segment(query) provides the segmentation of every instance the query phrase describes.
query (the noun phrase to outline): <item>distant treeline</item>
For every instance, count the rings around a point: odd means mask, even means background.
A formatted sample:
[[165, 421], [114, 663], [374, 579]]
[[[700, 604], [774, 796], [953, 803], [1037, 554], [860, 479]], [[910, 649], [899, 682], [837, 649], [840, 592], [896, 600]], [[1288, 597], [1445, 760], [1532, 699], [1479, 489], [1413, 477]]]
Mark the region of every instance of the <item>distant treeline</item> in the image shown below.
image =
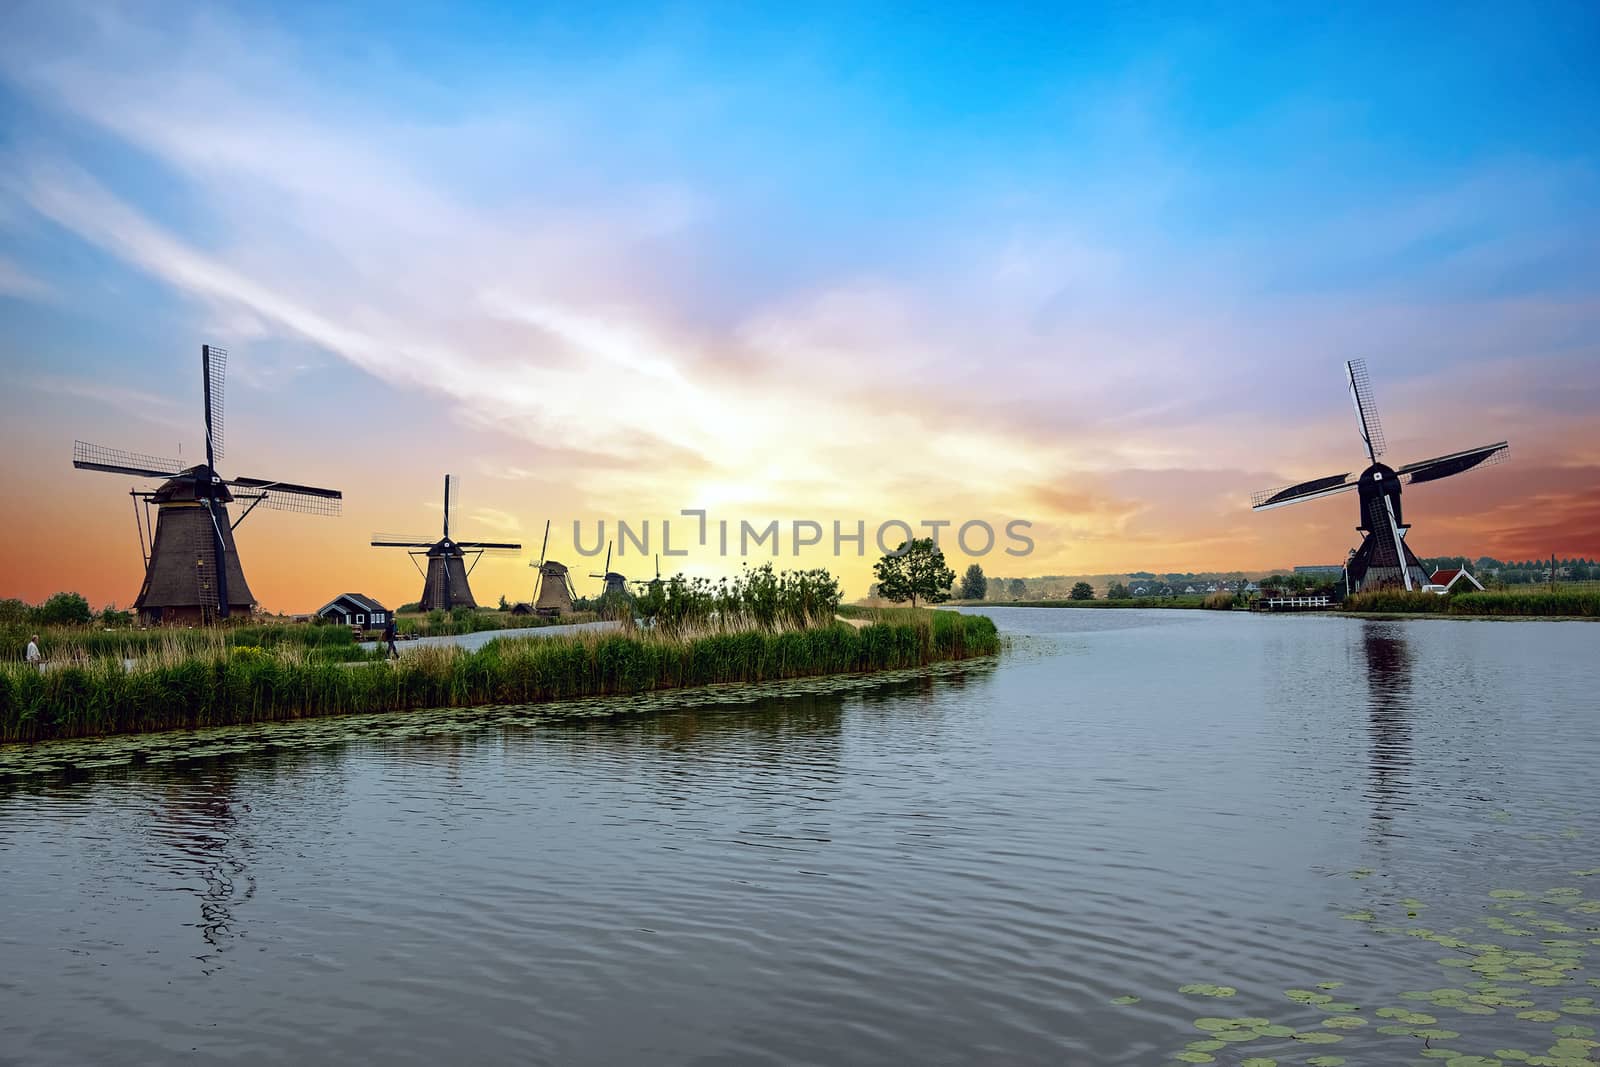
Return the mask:
[[660, 689], [721, 683], [762, 682], [822, 675], [898, 669], [997, 653], [1001, 644], [994, 624], [988, 618], [945, 612], [905, 613], [857, 629], [838, 621], [803, 629], [692, 632], [660, 629], [601, 634], [589, 633], [540, 639], [505, 637], [470, 653], [454, 646], [417, 649], [398, 660], [342, 665], [255, 646], [219, 646], [210, 653], [177, 659], [156, 656], [126, 668], [120, 659], [106, 658], [43, 669], [16, 663], [0, 665], [0, 741], [24, 741], [211, 726], [406, 709], [539, 702], [580, 697], [635, 694]]

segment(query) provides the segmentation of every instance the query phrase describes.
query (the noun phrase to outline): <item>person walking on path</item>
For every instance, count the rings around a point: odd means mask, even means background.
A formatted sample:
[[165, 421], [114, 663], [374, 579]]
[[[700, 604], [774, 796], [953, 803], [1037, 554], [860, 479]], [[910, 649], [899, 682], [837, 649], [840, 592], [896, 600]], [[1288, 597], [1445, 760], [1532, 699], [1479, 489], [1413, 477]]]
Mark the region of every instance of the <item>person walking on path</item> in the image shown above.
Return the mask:
[[28, 664], [35, 665], [42, 665], [42, 655], [38, 643], [39, 638], [37, 634], [33, 634], [28, 644], [26, 650], [25, 657]]
[[399, 655], [396, 645], [397, 631], [397, 626], [392, 614], [387, 621], [383, 633], [384, 639], [387, 643], [388, 658], [398, 659]]

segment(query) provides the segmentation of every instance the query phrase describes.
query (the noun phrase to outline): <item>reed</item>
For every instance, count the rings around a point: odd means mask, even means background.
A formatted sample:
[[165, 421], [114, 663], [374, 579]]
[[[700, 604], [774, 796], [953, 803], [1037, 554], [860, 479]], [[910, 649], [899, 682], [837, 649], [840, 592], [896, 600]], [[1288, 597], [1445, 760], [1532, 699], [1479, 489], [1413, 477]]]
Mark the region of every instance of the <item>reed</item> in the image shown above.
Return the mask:
[[284, 623], [196, 628], [102, 629], [80, 626], [52, 626], [33, 631], [12, 626], [0, 631], [0, 657], [20, 661], [31, 632], [40, 633], [42, 650], [51, 661], [79, 662], [96, 658], [141, 659], [151, 655], [169, 656], [187, 651], [197, 655], [210, 654], [223, 647], [246, 646], [269, 648], [293, 647], [325, 650], [329, 658], [340, 658], [339, 651], [356, 652], [356, 641], [349, 628], [341, 626]]
[[13, 742], [187, 728], [418, 708], [540, 702], [577, 697], [627, 695], [674, 687], [782, 680], [829, 674], [890, 670], [998, 653], [1000, 641], [991, 619], [933, 611], [856, 628], [830, 620], [818, 626], [703, 625], [699, 627], [578, 634], [543, 639], [511, 636], [495, 639], [473, 653], [452, 646], [417, 649], [394, 661], [341, 664], [319, 659], [310, 647], [233, 645], [217, 634], [207, 647], [176, 641], [140, 658], [130, 669], [114, 657], [87, 658], [39, 669], [21, 664], [0, 664], [0, 741]]
[[1355, 612], [1388, 613], [1445, 614], [1454, 616], [1503, 617], [1561, 616], [1566, 617], [1600, 617], [1600, 591], [1558, 589], [1553, 592], [1482, 592], [1454, 593], [1444, 596], [1422, 591], [1380, 590], [1357, 593], [1344, 602], [1345, 610]]

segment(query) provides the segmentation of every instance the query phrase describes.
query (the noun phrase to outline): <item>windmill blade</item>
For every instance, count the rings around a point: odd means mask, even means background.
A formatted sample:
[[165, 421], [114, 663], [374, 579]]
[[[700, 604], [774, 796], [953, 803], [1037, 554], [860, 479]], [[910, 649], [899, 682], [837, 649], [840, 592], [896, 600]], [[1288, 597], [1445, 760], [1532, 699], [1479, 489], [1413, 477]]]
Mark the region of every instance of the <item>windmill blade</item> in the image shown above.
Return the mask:
[[1482, 466], [1499, 464], [1509, 458], [1509, 442], [1501, 442], [1405, 465], [1395, 473], [1407, 477], [1407, 484], [1415, 484], [1442, 479]]
[[459, 508], [459, 477], [448, 473], [445, 477], [444, 515], [444, 538], [449, 539], [449, 528], [451, 512]]
[[225, 484], [231, 487], [246, 490], [242, 495], [248, 498], [259, 497], [261, 505], [275, 510], [332, 516], [340, 516], [342, 509], [342, 491], [256, 478], [241, 477], [227, 480]]
[[223, 409], [225, 374], [228, 354], [226, 350], [212, 345], [202, 345], [202, 364], [208, 465], [215, 469], [216, 462], [224, 458], [224, 428]]
[[1351, 475], [1347, 473], [1325, 477], [1274, 489], [1259, 491], [1252, 494], [1252, 510], [1263, 510], [1327, 496], [1355, 489], [1359, 483], [1349, 480]]
[[431, 548], [434, 541], [421, 537], [410, 537], [402, 535], [397, 535], [374, 533], [371, 539], [371, 546], [379, 547]]
[[464, 550], [482, 552], [495, 555], [514, 554], [521, 552], [522, 545], [516, 543], [500, 543], [455, 541], [456, 546]]
[[167, 478], [179, 473], [183, 468], [180, 461], [160, 458], [96, 445], [81, 441], [75, 441], [73, 464], [75, 468], [122, 474], [145, 478]]
[[336, 517], [342, 515], [342, 503], [339, 499], [276, 489], [257, 492], [245, 492], [234, 495], [236, 499], [254, 500], [261, 506], [271, 510]]
[[1372, 393], [1371, 385], [1365, 361], [1358, 359], [1347, 361], [1347, 378], [1351, 396], [1358, 418], [1358, 428], [1367, 450], [1370, 462], [1374, 462], [1386, 451], [1386, 443]]
[[539, 557], [538, 565], [542, 566], [546, 557], [546, 551], [548, 544], [548, 540], [551, 524], [548, 519]]

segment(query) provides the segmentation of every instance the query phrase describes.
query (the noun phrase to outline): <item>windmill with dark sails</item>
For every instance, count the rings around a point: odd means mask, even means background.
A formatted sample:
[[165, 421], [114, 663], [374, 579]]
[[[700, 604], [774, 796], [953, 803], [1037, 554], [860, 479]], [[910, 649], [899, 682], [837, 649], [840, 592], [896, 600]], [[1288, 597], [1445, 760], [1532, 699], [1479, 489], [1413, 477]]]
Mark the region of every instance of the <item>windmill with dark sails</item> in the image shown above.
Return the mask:
[[[398, 547], [407, 549], [415, 565], [425, 578], [418, 609], [425, 612], [436, 610], [449, 611], [459, 607], [473, 609], [478, 607], [469, 585], [469, 575], [484, 554], [497, 555], [513, 554], [521, 550], [521, 544], [480, 541], [463, 541], [452, 539], [450, 530], [452, 509], [459, 511], [459, 480], [448, 473], [445, 477], [442, 538], [436, 540], [419, 537], [397, 537], [379, 534], [373, 537], [371, 543], [373, 547]], [[425, 572], [417, 560], [419, 556], [427, 559]]]
[[627, 579], [620, 573], [610, 570], [609, 566], [611, 557], [612, 545], [608, 542], [607, 549], [606, 562], [602, 573], [591, 573], [588, 577], [601, 579], [603, 584], [599, 598], [604, 599], [615, 593], [624, 597], [628, 597], [627, 584]]
[[1349, 592], [1388, 587], [1421, 590], [1428, 578], [1406, 539], [1410, 526], [1403, 521], [1401, 502], [1402, 486], [1431, 482], [1505, 460], [1510, 452], [1506, 441], [1481, 446], [1393, 468], [1378, 461], [1387, 447], [1373, 400], [1370, 379], [1363, 359], [1346, 362], [1346, 378], [1370, 466], [1353, 480], [1349, 472], [1256, 493], [1252, 496], [1253, 510], [1265, 510], [1355, 490], [1359, 498], [1360, 520], [1357, 529], [1364, 535], [1361, 545], [1352, 553], [1346, 566]]
[[[236, 552], [234, 530], [258, 507], [322, 515], [339, 515], [343, 494], [334, 490], [254, 477], [222, 478], [215, 466], [224, 456], [223, 401], [227, 351], [212, 345], [202, 345], [202, 368], [206, 462], [187, 467], [176, 461], [75, 441], [73, 467], [163, 481], [155, 491], [132, 490], [142, 549], [147, 544], [144, 579], [134, 606], [142, 624], [204, 624], [250, 614], [256, 605]], [[230, 521], [228, 504], [246, 505], [238, 518]], [[156, 508], [153, 522], [148, 515], [151, 504]]]

